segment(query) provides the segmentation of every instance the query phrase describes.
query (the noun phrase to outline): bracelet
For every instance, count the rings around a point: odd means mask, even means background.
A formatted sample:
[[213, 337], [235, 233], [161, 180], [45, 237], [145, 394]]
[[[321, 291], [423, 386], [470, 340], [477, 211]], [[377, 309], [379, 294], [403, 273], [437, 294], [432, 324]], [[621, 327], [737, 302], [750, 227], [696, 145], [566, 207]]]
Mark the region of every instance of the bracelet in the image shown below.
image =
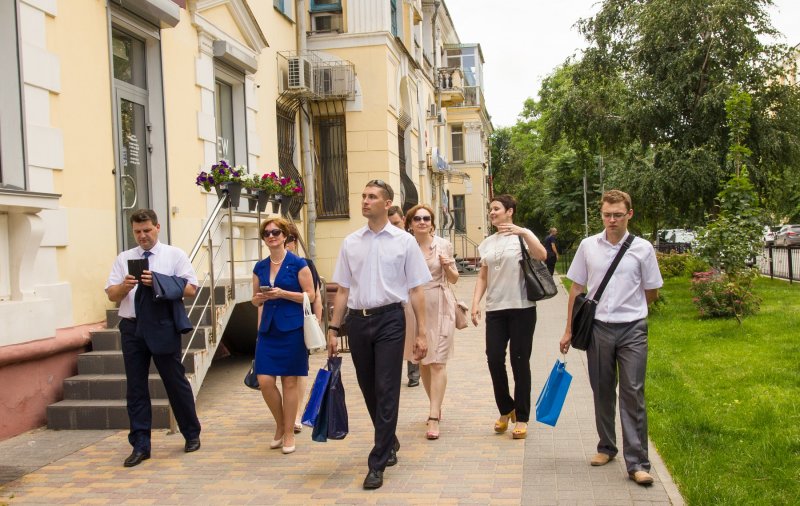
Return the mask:
[[328, 328], [328, 330], [332, 330], [338, 333], [339, 333], [340, 329], [339, 327], [331, 325], [329, 325]]

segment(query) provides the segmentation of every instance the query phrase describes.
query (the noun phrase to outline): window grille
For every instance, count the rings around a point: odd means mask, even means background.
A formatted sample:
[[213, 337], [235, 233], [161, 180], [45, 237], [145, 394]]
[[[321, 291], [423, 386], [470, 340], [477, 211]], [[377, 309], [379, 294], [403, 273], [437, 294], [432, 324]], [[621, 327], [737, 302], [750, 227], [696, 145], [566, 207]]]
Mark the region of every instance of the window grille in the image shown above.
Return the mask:
[[349, 218], [349, 190], [347, 160], [346, 125], [344, 115], [335, 115], [315, 118], [315, 127], [319, 165], [316, 177], [316, 201], [318, 217], [323, 218]]

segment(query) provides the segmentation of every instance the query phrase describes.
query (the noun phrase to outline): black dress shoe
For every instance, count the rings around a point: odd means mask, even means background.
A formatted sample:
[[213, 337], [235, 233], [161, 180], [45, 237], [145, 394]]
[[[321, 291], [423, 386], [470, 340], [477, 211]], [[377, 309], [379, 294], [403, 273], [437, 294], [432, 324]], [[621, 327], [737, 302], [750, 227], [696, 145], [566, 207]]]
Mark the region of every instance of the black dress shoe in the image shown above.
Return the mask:
[[200, 449], [201, 445], [200, 439], [193, 439], [191, 440], [187, 440], [185, 444], [185, 452], [187, 453], [194, 452]]
[[387, 461], [386, 466], [390, 467], [396, 465], [398, 462], [397, 456], [397, 452], [394, 448], [390, 450], [390, 455]]
[[381, 487], [383, 483], [383, 472], [376, 470], [370, 470], [367, 475], [363, 483], [363, 489], [376, 489]]
[[407, 385], [409, 387], [415, 387], [419, 386], [420, 383], [418, 379], [409, 379]]
[[133, 467], [138, 465], [145, 460], [150, 459], [150, 452], [142, 452], [134, 450], [129, 457], [125, 459], [124, 463], [124, 467]]

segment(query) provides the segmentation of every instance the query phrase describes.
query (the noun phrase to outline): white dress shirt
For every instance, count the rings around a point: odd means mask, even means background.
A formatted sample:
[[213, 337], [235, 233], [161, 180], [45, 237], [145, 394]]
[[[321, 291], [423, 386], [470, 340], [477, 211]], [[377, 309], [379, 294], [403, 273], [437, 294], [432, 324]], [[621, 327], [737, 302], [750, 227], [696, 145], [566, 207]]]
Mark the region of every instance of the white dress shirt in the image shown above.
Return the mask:
[[512, 234], [507, 235], [495, 233], [482, 241], [478, 248], [481, 259], [481, 264], [487, 266], [486, 311], [493, 311], [509, 309], [517, 309], [533, 307], [537, 303], [527, 300], [527, 293], [524, 280], [519, 262], [522, 258], [519, 236]]
[[349, 235], [343, 241], [332, 280], [343, 287], [349, 289], [348, 307], [355, 309], [370, 309], [398, 302], [408, 302], [408, 291], [429, 281], [432, 277], [417, 242], [411, 234], [388, 223], [382, 230], [375, 234], [367, 225]]
[[[149, 250], [152, 254], [148, 259], [149, 270], [171, 276], [177, 276], [187, 280], [188, 284], [198, 286], [198, 281], [194, 270], [185, 252], [179, 248], [164, 244], [159, 241]], [[113, 265], [105, 287], [106, 291], [110, 286], [121, 284], [128, 273], [127, 260], [144, 258], [144, 249], [137, 245], [137, 247], [121, 252], [117, 257]], [[125, 318], [135, 318], [134, 296], [138, 287], [134, 287], [120, 303], [119, 316]]]
[[[636, 321], [647, 317], [648, 313], [645, 290], [658, 289], [663, 285], [653, 246], [646, 240], [636, 236], [628, 250], [623, 256], [602, 295], [596, 310], [595, 319], [607, 323], [624, 323]], [[568, 271], [567, 277], [574, 282], [588, 287], [588, 293], [592, 298], [628, 234], [614, 246], [606, 238], [606, 232], [600, 233], [582, 240]]]

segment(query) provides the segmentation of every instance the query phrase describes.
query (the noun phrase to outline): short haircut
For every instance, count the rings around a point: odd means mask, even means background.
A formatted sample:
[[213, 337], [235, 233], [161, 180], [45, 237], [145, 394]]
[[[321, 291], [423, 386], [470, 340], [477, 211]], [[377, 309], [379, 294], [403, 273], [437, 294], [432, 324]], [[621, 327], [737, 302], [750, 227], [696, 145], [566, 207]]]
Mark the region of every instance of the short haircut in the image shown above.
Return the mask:
[[553, 227], [549, 229], [549, 233], [552, 234], [557, 233], [557, 228]]
[[383, 180], [379, 179], [374, 179], [369, 181], [366, 185], [366, 187], [376, 187], [382, 189], [385, 195], [388, 200], [394, 200], [394, 194], [393, 190], [390, 185]]
[[285, 218], [275, 216], [264, 220], [261, 224], [259, 228], [260, 233], [260, 237], [263, 238], [265, 230], [268, 225], [272, 223], [280, 230], [286, 238], [290, 235], [289, 223]]
[[297, 241], [300, 236], [299, 230], [295, 224], [291, 222], [287, 222], [288, 234], [286, 237], [286, 244], [293, 241]]
[[431, 217], [431, 224], [432, 230], [435, 230], [435, 214], [432, 208], [426, 204], [418, 204], [413, 207], [406, 213], [405, 220], [405, 230], [411, 230], [411, 225], [413, 222], [413, 218], [420, 209], [424, 209], [428, 211]]
[[149, 221], [154, 225], [158, 225], [158, 219], [156, 213], [151, 209], [139, 209], [132, 213], [130, 217], [130, 222], [132, 226], [135, 223], [143, 223]]
[[402, 219], [404, 216], [404, 214], [402, 210], [399, 206], [393, 205], [395, 206], [391, 206], [388, 210], [388, 216], [393, 216], [397, 213]]
[[616, 189], [614, 190], [610, 190], [604, 193], [601, 200], [600, 205], [601, 210], [603, 203], [615, 204], [620, 202], [624, 203], [626, 207], [626, 211], [630, 211], [632, 204], [631, 197], [625, 192]]
[[506, 210], [511, 209], [515, 212], [517, 204], [516, 199], [511, 195], [507, 194], [498, 195], [493, 197], [490, 202], [496, 201], [503, 205]]

